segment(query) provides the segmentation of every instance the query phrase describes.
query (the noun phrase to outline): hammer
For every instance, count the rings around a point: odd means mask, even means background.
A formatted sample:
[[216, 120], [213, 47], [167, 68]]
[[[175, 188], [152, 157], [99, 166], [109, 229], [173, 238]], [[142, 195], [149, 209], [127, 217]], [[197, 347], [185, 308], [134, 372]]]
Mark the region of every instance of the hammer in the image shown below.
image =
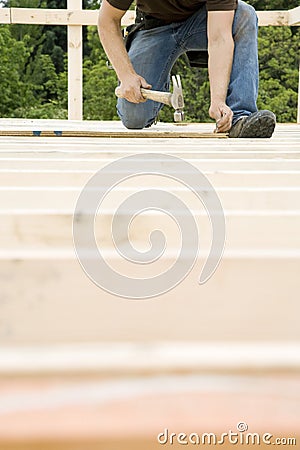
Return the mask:
[[[184, 120], [184, 114], [183, 110], [184, 104], [182, 88], [180, 77], [181, 76], [177, 75], [172, 77], [173, 89], [173, 93], [157, 91], [141, 88], [142, 96], [146, 99], [148, 99], [171, 106], [175, 109], [174, 116], [174, 122], [180, 122]], [[116, 97], [120, 97], [120, 88], [118, 86], [115, 90]]]

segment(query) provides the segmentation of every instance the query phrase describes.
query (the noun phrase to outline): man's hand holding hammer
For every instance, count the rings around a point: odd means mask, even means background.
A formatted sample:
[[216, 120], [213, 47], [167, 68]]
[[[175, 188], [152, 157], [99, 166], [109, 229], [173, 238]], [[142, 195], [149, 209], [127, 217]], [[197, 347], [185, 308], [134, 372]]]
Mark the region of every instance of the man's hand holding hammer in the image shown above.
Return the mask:
[[125, 76], [120, 79], [119, 96], [135, 104], [145, 102], [146, 98], [143, 97], [141, 93], [141, 88], [150, 89], [152, 86], [142, 77], [135, 73], [133, 74], [125, 74]]
[[105, 0], [103, 0], [99, 14], [98, 24], [99, 34], [104, 49], [120, 81], [120, 95], [130, 102], [135, 103], [135, 104], [145, 102], [146, 100], [141, 93], [141, 88], [150, 89], [152, 87], [144, 78], [137, 74], [132, 65], [125, 48], [121, 31], [121, 20], [126, 11], [119, 10], [113, 7]]

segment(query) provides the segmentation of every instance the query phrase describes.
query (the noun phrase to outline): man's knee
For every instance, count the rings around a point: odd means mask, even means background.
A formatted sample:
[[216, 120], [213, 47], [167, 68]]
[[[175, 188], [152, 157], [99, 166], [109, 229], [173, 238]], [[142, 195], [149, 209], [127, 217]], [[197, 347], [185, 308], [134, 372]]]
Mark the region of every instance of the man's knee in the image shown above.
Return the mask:
[[151, 112], [145, 103], [135, 104], [125, 101], [127, 100], [120, 99], [117, 106], [118, 114], [124, 126], [129, 129], [143, 129], [154, 121], [151, 116]]
[[128, 115], [120, 117], [123, 124], [127, 129], [142, 129], [146, 127], [147, 123], [147, 121], [142, 117], [138, 117], [128, 114]]

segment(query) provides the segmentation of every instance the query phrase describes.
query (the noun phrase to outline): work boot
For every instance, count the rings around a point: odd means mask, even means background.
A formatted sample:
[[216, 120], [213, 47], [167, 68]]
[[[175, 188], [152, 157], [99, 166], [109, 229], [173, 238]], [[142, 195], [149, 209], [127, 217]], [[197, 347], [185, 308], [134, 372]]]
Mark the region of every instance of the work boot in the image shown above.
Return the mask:
[[270, 138], [274, 131], [276, 124], [276, 118], [275, 114], [270, 111], [266, 110], [262, 110], [254, 113], [248, 116], [242, 116], [232, 127], [229, 132], [229, 138]]

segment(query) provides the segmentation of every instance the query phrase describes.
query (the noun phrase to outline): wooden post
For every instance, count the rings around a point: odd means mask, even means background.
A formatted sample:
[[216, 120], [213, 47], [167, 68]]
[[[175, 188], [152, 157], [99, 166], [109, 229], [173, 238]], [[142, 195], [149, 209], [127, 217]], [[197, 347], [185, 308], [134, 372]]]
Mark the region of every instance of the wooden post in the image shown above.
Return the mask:
[[291, 26], [295, 26], [300, 25], [300, 6], [297, 7], [293, 9], [289, 10], [289, 25]]
[[297, 123], [300, 124], [300, 62], [299, 64], [299, 78], [298, 93], [298, 110], [297, 119]]
[[[69, 25], [68, 28], [68, 120], [82, 120], [82, 97], [83, 99], [82, 90], [82, 57], [83, 59], [82, 50], [82, 25]], [[78, 10], [82, 10], [82, 0], [68, 0], [67, 5], [68, 9]]]
[[10, 12], [10, 8], [0, 8], [0, 24], [11, 23]]

